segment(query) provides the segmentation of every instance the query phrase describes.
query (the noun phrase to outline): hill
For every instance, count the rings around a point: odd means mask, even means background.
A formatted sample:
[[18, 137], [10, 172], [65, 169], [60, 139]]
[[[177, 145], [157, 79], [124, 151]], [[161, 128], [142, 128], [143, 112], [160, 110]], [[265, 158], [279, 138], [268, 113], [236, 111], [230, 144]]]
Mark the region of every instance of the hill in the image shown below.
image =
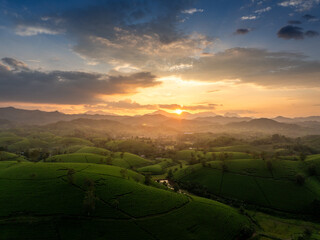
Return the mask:
[[110, 115], [101, 115], [97, 114], [93, 115], [89, 114], [65, 114], [57, 111], [51, 112], [42, 111], [38, 110], [31, 110], [19, 109], [12, 107], [6, 107], [4, 108], [0, 108], [0, 115], [2, 119], [8, 120], [14, 123], [17, 123], [25, 125], [43, 125], [60, 121], [68, 121], [80, 118], [95, 119], [111, 119], [116, 116]]
[[28, 161], [23, 157], [19, 156], [15, 154], [3, 151], [0, 151], [0, 161], [16, 161], [14, 162], [18, 161], [20, 162], [24, 161]]
[[212, 161], [204, 165], [198, 164], [189, 167], [178, 171], [174, 174], [177, 182], [184, 188], [204, 196], [208, 196], [212, 195], [245, 203], [278, 210], [289, 212], [313, 214], [320, 209], [317, 204], [320, 199], [320, 183], [317, 178], [320, 173], [319, 163], [320, 159], [317, 154], [315, 157], [309, 157], [307, 162], [283, 160], [264, 161], [255, 159]]
[[[134, 154], [128, 153], [111, 153], [107, 155], [100, 155], [93, 152], [101, 152], [101, 150], [94, 149], [90, 148], [91, 153], [87, 153], [90, 151], [83, 152], [80, 148], [80, 152], [68, 154], [55, 155], [48, 158], [43, 161], [48, 162], [54, 162], [77, 163], [87, 163], [104, 164], [113, 165], [125, 168], [133, 168], [145, 166], [150, 165], [151, 161], [140, 157]], [[89, 148], [84, 148], [87, 149]]]
[[22, 163], [11, 165], [7, 162], [2, 162], [0, 166], [0, 205], [0, 239], [112, 239], [164, 239], [213, 239], [219, 240], [238, 239], [246, 233], [250, 224], [247, 218], [234, 209], [218, 202], [197, 197], [192, 197], [142, 184], [144, 177], [129, 170], [125, 171], [118, 167], [91, 164], [59, 163]]

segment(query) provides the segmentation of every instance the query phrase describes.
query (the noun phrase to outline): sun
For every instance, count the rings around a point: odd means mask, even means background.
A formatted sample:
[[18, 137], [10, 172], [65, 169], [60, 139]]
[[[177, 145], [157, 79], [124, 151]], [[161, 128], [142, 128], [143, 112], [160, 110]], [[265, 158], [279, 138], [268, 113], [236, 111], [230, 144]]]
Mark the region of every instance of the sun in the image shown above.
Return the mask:
[[176, 109], [174, 112], [179, 115], [184, 111], [180, 109]]

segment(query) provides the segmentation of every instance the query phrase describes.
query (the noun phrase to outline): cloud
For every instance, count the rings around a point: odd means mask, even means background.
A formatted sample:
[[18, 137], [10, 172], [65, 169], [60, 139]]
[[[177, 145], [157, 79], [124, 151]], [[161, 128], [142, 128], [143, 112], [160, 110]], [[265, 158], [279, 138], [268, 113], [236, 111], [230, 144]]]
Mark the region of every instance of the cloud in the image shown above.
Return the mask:
[[290, 25], [289, 25], [280, 29], [277, 34], [279, 38], [282, 38], [287, 40], [292, 39], [299, 40], [304, 39], [305, 36], [310, 38], [318, 36], [319, 34], [317, 31], [309, 30], [305, 32], [303, 32], [303, 28], [298, 27]]
[[43, 27], [30, 26], [26, 26], [20, 25], [16, 27], [15, 32], [17, 35], [24, 36], [32, 36], [40, 34], [44, 34], [53, 35], [61, 34], [63, 32], [61, 31], [48, 29]]
[[279, 38], [282, 38], [287, 40], [290, 39], [300, 40], [304, 38], [303, 28], [302, 30], [302, 28], [290, 25], [286, 25], [288, 26], [283, 27], [279, 30], [277, 34]]
[[251, 15], [247, 16], [243, 16], [242, 15], [241, 20], [254, 20], [258, 18], [258, 17], [254, 15]]
[[189, 105], [169, 104], [141, 104], [136, 102], [129, 99], [125, 99], [127, 100], [116, 101], [112, 101], [106, 102], [102, 104], [92, 105], [85, 105], [86, 109], [93, 110], [121, 110], [125, 109], [130, 110], [157, 110], [161, 109], [168, 110], [173, 110], [180, 109], [188, 111], [196, 111], [213, 110], [219, 105], [215, 104], [203, 104]]
[[229, 80], [234, 80], [234, 82], [239, 84], [244, 83], [252, 83], [256, 85], [267, 87], [283, 87], [287, 88], [304, 87], [320, 87], [320, 62], [316, 61], [308, 60], [306, 56], [298, 53], [282, 52], [271, 52], [263, 49], [251, 48], [232, 48], [216, 54], [210, 57], [201, 58], [193, 63], [193, 68], [180, 73], [184, 79], [212, 82], [217, 82]]
[[6, 57], [1, 59], [4, 64], [8, 65], [9, 68], [15, 71], [24, 70], [22, 71], [27, 71], [29, 70], [28, 66], [24, 63], [13, 58]]
[[244, 35], [250, 32], [252, 30], [248, 28], [239, 28], [241, 29], [237, 29], [235, 33], [236, 34], [240, 35]]
[[307, 11], [311, 9], [320, 3], [320, 0], [286, 0], [288, 1], [284, 1], [278, 4], [279, 5], [283, 7], [291, 7], [295, 9], [295, 11], [300, 12]]
[[319, 33], [316, 31], [310, 30], [306, 32], [305, 31], [305, 36], [310, 37], [310, 38], [319, 36]]
[[105, 95], [134, 93], [139, 88], [153, 87], [161, 83], [156, 81], [156, 77], [149, 72], [142, 72], [124, 75], [113, 75], [72, 71], [58, 71], [44, 72], [30, 69], [22, 62], [12, 58], [3, 58], [0, 64], [0, 101], [5, 102], [24, 102], [45, 103], [72, 104], [93, 103], [102, 101], [100, 97]]
[[138, 110], [145, 109], [152, 110], [156, 109], [156, 105], [152, 104], [141, 104], [133, 101], [129, 99], [125, 99], [127, 100], [115, 101], [111, 102], [111, 101], [105, 103], [101, 105], [99, 105], [101, 111], [101, 107], [104, 109], [121, 109]]
[[192, 9], [187, 9], [182, 11], [182, 13], [187, 14], [191, 14], [191, 15], [198, 12], [202, 12], [205, 10], [201, 9], [191, 8]]
[[[106, 63], [116, 69], [122, 70], [121, 66], [130, 66], [133, 70], [138, 69], [142, 69], [156, 73], [163, 71], [180, 71], [181, 68], [188, 67], [192, 65], [193, 58], [199, 58], [203, 52], [209, 52], [214, 43], [214, 39], [204, 35], [199, 34], [195, 32], [186, 34], [178, 28], [178, 24], [185, 18], [185, 14], [191, 15], [196, 12], [202, 12], [202, 9], [194, 8], [194, 0], [180, 0], [164, 1], [160, 0], [150, 1], [131, 0], [133, 1], [118, 0], [120, 1], [99, 1], [98, 4], [75, 8], [68, 10], [57, 15], [52, 14], [30, 19], [16, 20], [16, 27], [23, 26], [26, 28], [49, 29], [53, 32], [62, 32], [67, 37], [74, 41], [73, 51], [86, 59], [88, 63], [96, 64], [101, 63]], [[35, 34], [40, 32], [35, 31], [27, 34]]]
[[178, 104], [160, 104], [157, 106], [161, 109], [165, 109], [170, 110], [180, 109], [190, 111], [211, 110], [213, 110], [219, 105], [215, 104], [208, 104], [190, 105], [184, 105], [182, 106]]
[[302, 22], [297, 20], [292, 20], [288, 21], [288, 24], [291, 25], [298, 25], [302, 24]]
[[255, 11], [255, 13], [260, 14], [265, 13], [263, 12], [267, 12], [273, 9], [270, 7], [265, 7], [267, 8], [260, 9]]
[[309, 21], [317, 19], [315, 16], [309, 14], [305, 14], [305, 15], [301, 17]]

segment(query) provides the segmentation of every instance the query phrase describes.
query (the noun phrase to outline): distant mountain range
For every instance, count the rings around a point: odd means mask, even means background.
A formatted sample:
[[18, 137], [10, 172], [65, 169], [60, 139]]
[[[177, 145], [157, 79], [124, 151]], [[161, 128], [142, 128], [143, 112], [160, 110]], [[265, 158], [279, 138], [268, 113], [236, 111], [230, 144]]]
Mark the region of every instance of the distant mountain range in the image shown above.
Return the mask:
[[8, 107], [6, 108], [0, 108], [0, 128], [9, 128], [26, 125], [45, 125], [50, 128], [63, 129], [72, 128], [73, 125], [80, 127], [90, 128], [90, 125], [95, 125], [94, 128], [98, 131], [99, 128], [104, 129], [112, 129], [116, 132], [125, 131], [134, 133], [140, 131], [146, 134], [149, 132], [159, 133], [164, 132], [169, 134], [197, 132], [233, 132], [231, 133], [248, 132], [277, 133], [292, 135], [303, 135], [320, 134], [320, 116], [315, 116], [294, 118], [278, 117], [271, 119], [264, 118], [256, 119], [245, 117], [230, 117], [217, 115], [211, 112], [205, 112], [193, 114], [184, 112], [180, 115], [161, 110], [145, 115], [129, 116], [94, 114], [65, 114], [57, 111], [53, 112], [48, 112], [37, 110], [25, 110]]

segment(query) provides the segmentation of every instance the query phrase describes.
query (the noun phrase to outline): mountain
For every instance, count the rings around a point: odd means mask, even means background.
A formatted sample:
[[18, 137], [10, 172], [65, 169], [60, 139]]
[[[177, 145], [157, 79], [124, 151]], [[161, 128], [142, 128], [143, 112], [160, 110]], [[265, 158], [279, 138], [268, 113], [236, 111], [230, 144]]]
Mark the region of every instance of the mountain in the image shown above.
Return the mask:
[[165, 116], [169, 118], [182, 119], [188, 119], [190, 120], [202, 117], [212, 117], [217, 116], [215, 113], [211, 112], [204, 112], [194, 113], [194, 114], [184, 111], [180, 114], [179, 115], [175, 113], [170, 113], [163, 110], [158, 110], [152, 113], [146, 114], [147, 115], [161, 115]]
[[114, 117], [109, 115], [101, 115], [95, 114], [97, 115], [81, 114], [65, 114], [57, 111], [51, 112], [42, 111], [38, 110], [30, 110], [18, 109], [11, 107], [4, 108], [0, 108], [0, 115], [1, 119], [4, 119], [16, 124], [31, 125], [43, 125], [60, 121], [69, 121], [75, 119], [81, 118], [96, 119], [108, 119]]
[[235, 122], [240, 122], [252, 120], [252, 118], [246, 117], [229, 117], [218, 115], [217, 116], [211, 117], [205, 117], [197, 118], [197, 120], [199, 120], [213, 123], [224, 124]]
[[108, 115], [117, 116], [119, 115], [113, 113], [102, 111], [88, 111], [83, 114], [85, 115], [105, 115], [110, 116]]
[[157, 111], [150, 113], [146, 114], [146, 116], [151, 115], [160, 115], [170, 118], [175, 117], [173, 118], [178, 117], [178, 115], [174, 113], [170, 113], [163, 110], [157, 110]]
[[285, 123], [278, 122], [274, 120], [265, 118], [261, 118], [259, 119], [255, 119], [248, 121], [236, 122], [230, 123], [226, 125], [227, 128], [232, 129], [236, 131], [247, 132], [263, 132], [269, 134], [279, 133], [287, 135], [296, 135], [294, 134], [301, 135], [313, 134], [311, 133], [316, 132], [320, 133], [320, 129], [317, 129], [305, 128], [297, 124]]
[[211, 112], [205, 112], [194, 114], [184, 112], [180, 115], [161, 110], [145, 115], [130, 116], [90, 114], [65, 114], [57, 111], [53, 112], [48, 112], [37, 110], [25, 110], [9, 107], [5, 108], [0, 108], [0, 128], [8, 128], [17, 127], [25, 125], [41, 125], [53, 130], [70, 133], [79, 132], [83, 129], [104, 133], [115, 134], [122, 136], [145, 136], [156, 137], [181, 133], [209, 132], [216, 133], [229, 132], [233, 133], [256, 132], [267, 134], [271, 134], [278, 133], [293, 136], [299, 136], [315, 134], [320, 134], [320, 121], [317, 121], [320, 117], [315, 116], [303, 118], [292, 118], [278, 117], [274, 119], [260, 118], [262, 119], [254, 119], [247, 117], [231, 117], [216, 115]]
[[[69, 121], [61, 121], [38, 127], [44, 131], [48, 130], [56, 134], [61, 135], [70, 135], [75, 136], [82, 137], [82, 135], [90, 136], [91, 133], [96, 136], [99, 135], [102, 137], [110, 136], [113, 137], [131, 137], [135, 136], [152, 137], [158, 137], [166, 135], [175, 135], [178, 133], [177, 130], [171, 129], [166, 127], [160, 128], [158, 124], [154, 126], [143, 125], [139, 124], [135, 125], [127, 123], [130, 121], [125, 121], [128, 117], [123, 117], [120, 121], [116, 121], [105, 119], [88, 119], [82, 118], [76, 119]], [[129, 117], [132, 121], [136, 119], [133, 117]]]
[[275, 120], [279, 122], [292, 123], [305, 122], [309, 122], [311, 121], [316, 122], [320, 122], [320, 116], [313, 116], [303, 117], [289, 118], [281, 116], [279, 116], [275, 118], [272, 119]]
[[66, 115], [57, 111], [53, 112], [46, 112], [38, 110], [31, 110], [17, 109], [12, 107], [9, 107], [5, 108], [0, 108], [0, 115], [2, 119], [5, 119], [11, 121], [15, 123], [26, 124], [44, 124], [58, 121], [67, 119]]

